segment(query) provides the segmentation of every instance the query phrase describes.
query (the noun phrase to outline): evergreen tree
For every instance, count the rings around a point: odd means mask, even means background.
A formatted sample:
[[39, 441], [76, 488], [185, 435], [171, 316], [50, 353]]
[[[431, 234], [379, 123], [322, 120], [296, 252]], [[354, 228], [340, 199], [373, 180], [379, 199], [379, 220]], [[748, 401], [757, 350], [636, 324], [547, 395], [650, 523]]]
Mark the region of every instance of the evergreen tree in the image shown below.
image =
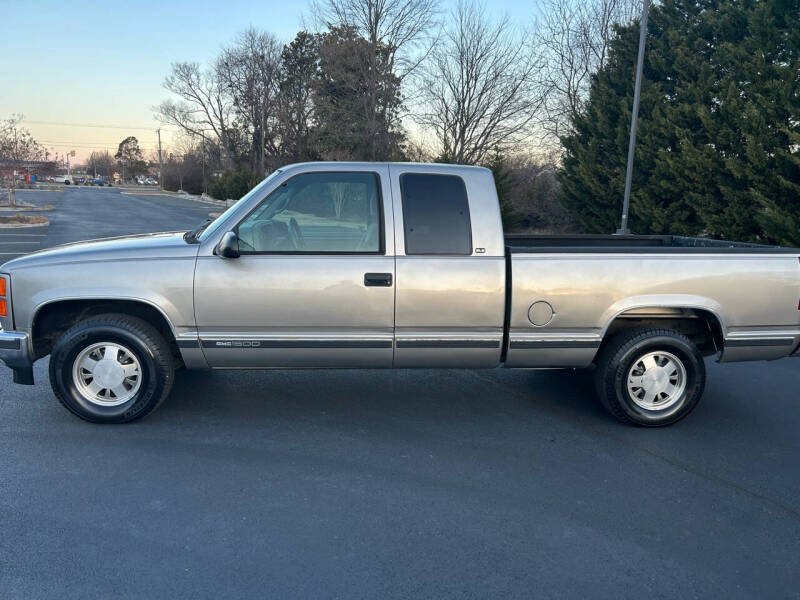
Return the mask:
[[731, 62], [740, 64], [745, 75], [756, 73], [761, 76], [747, 80], [746, 104], [739, 115], [745, 146], [743, 151], [748, 158], [753, 183], [750, 187], [751, 196], [761, 205], [756, 217], [767, 239], [789, 245], [800, 246], [800, 2], [784, 0], [760, 4], [752, 11], [748, 25], [751, 36], [741, 47], [730, 48], [735, 54]]
[[[630, 223], [636, 233], [669, 233], [800, 244], [800, 3], [796, 0], [746, 1], [720, 0], [667, 0], [652, 9], [649, 25], [633, 180]], [[588, 232], [610, 232], [616, 228], [621, 211], [639, 24], [617, 30], [606, 67], [594, 76], [585, 113], [574, 119], [575, 133], [563, 140], [566, 151], [562, 176], [563, 200]]]
[[281, 150], [285, 160], [299, 162], [316, 159], [317, 156], [312, 146], [313, 120], [313, 106], [312, 89], [317, 75], [319, 36], [301, 30], [290, 43], [284, 46], [281, 56], [281, 77], [278, 100], [279, 112], [278, 127], [281, 140]]
[[341, 160], [392, 160], [400, 157], [403, 139], [399, 113], [401, 107], [400, 80], [392, 70], [390, 60], [390, 50], [378, 43], [376, 47], [359, 35], [354, 27], [341, 26], [331, 28], [320, 36], [318, 70], [313, 97], [318, 147], [323, 158]]

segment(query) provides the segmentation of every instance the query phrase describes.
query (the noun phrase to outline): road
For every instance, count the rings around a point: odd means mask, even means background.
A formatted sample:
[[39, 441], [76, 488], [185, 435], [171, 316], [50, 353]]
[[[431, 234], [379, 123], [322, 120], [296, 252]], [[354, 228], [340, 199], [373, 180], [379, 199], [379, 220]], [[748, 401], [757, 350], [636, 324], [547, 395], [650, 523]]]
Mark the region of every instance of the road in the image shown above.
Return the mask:
[[[800, 597], [800, 359], [726, 365], [708, 362], [709, 382], [704, 399], [691, 417], [667, 429], [647, 430], [618, 425], [597, 406], [588, 374], [565, 371], [356, 371], [182, 372], [167, 403], [146, 420], [125, 426], [95, 426], [74, 418], [57, 403], [47, 383], [47, 360], [36, 363], [36, 387], [14, 386], [7, 369], [0, 370], [0, 598], [485, 598]], [[61, 240], [186, 227], [206, 215], [209, 207], [178, 198], [121, 196], [117, 192], [69, 190], [57, 198], [35, 198], [58, 206], [42, 246]]]

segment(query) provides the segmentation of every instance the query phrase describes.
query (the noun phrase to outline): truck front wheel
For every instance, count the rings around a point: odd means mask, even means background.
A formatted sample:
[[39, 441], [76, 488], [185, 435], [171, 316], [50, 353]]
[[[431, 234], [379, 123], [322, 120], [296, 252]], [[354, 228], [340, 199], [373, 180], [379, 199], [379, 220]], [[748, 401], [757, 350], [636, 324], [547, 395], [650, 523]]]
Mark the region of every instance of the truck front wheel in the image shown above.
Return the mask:
[[693, 410], [702, 396], [705, 383], [705, 367], [702, 355], [690, 339], [678, 332], [667, 329], [643, 328], [620, 333], [601, 351], [595, 373], [595, 381], [598, 394], [605, 407], [614, 417], [623, 422], [652, 427], [669, 425], [683, 418]]
[[64, 333], [53, 348], [49, 368], [50, 381], [55, 394], [65, 407], [80, 418], [97, 423], [125, 423], [144, 417], [160, 405], [171, 389], [174, 377], [174, 367], [169, 345], [157, 330], [141, 319], [120, 314], [104, 314], [81, 321]]

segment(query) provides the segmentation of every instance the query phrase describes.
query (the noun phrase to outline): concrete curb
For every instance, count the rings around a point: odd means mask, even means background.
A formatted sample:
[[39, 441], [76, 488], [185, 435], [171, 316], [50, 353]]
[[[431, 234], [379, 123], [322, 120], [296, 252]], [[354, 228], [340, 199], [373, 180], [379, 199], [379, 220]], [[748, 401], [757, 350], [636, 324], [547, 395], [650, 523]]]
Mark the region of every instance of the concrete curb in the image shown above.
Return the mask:
[[51, 211], [55, 210], [55, 207], [51, 205], [49, 207], [29, 206], [20, 206], [18, 205], [13, 207], [7, 206], [0, 206], [0, 212], [42, 212]]
[[14, 224], [8, 223], [0, 223], [0, 229], [14, 229], [27, 228], [46, 227], [50, 226], [50, 222], [48, 219], [46, 223], [37, 223], [33, 224], [27, 223]]
[[195, 196], [191, 196], [191, 198], [199, 202], [217, 206], [221, 208], [227, 208], [231, 206], [238, 201], [228, 199], [223, 201], [221, 200], [214, 199], [210, 197]]
[[153, 196], [176, 197], [180, 197], [180, 196], [167, 192], [145, 192], [125, 191], [121, 191], [120, 194], [123, 195], [146, 196]]
[[[22, 192], [29, 192], [27, 191], [36, 192], [61, 192], [65, 190], [58, 188], [25, 188], [19, 189], [19, 188], [15, 190], [17, 193]], [[7, 192], [9, 191], [5, 189], [0, 191]]]
[[191, 194], [182, 194], [175, 192], [168, 191], [148, 192], [130, 191], [126, 190], [121, 192], [121, 194], [143, 196], [164, 196], [176, 198], [181, 198], [215, 206], [221, 208], [227, 208], [234, 204], [237, 201], [231, 200], [222, 201], [209, 197], [211, 196], [199, 196]]

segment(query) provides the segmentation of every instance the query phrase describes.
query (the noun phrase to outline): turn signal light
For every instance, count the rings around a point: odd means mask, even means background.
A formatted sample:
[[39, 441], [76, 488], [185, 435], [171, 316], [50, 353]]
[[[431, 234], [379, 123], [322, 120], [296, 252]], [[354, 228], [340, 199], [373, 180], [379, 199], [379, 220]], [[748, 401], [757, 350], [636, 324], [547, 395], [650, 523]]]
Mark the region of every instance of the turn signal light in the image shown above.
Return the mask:
[[0, 299], [0, 317], [7, 317], [7, 303], [5, 299]]
[[4, 297], [7, 295], [6, 290], [6, 279], [1, 277], [0, 278], [0, 297]]

